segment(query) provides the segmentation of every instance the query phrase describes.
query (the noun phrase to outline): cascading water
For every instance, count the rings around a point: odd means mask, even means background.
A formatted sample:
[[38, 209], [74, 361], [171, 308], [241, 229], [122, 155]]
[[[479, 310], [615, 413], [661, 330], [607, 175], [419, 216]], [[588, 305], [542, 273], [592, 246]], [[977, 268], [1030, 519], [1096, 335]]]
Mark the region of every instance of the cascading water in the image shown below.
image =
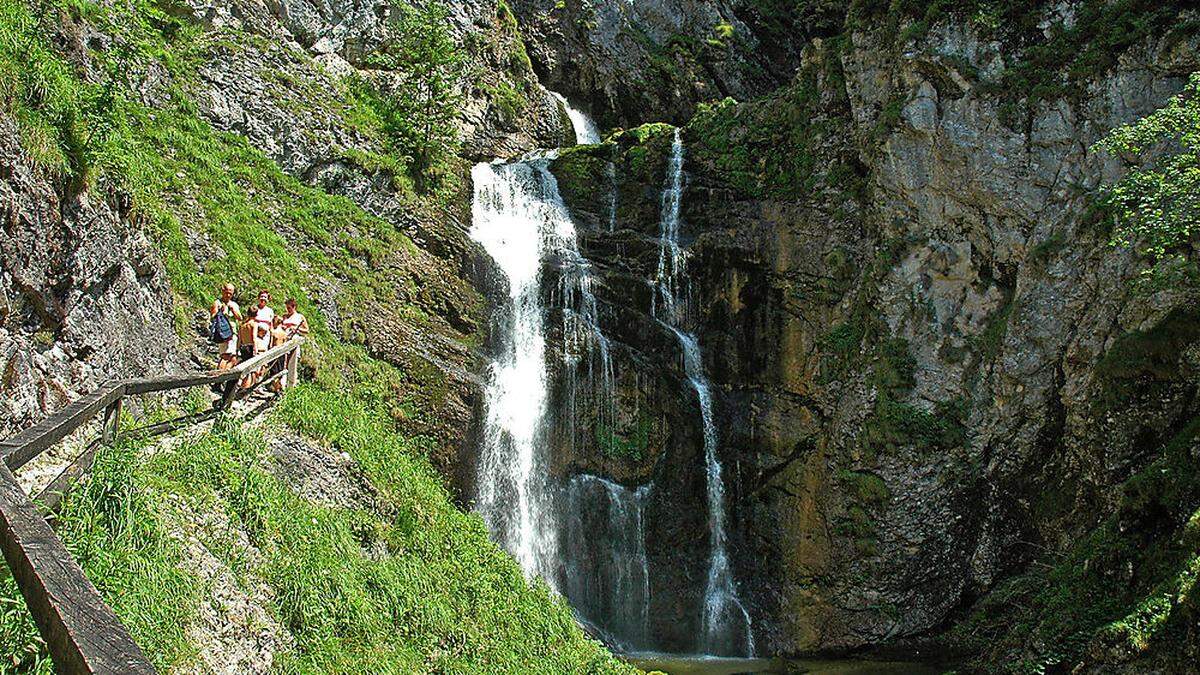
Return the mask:
[[[561, 309], [563, 398], [565, 434], [573, 448], [576, 442], [576, 404], [584, 385], [592, 392], [597, 432], [610, 434], [616, 425], [614, 371], [609, 342], [601, 330], [591, 264], [579, 250], [575, 228], [548, 167], [555, 154], [549, 151], [512, 163], [480, 164], [473, 168], [474, 193], [472, 237], [483, 245], [510, 282], [506, 324], [498, 332], [503, 344], [491, 367], [485, 395], [487, 410], [476, 506], [496, 539], [514, 555], [527, 575], [540, 577], [567, 596], [580, 615], [617, 645], [640, 649], [648, 643], [649, 574], [644, 540], [643, 507], [650, 487], [630, 489], [596, 476], [578, 474], [562, 489], [550, 479], [549, 434], [551, 377], [547, 360], [546, 320], [549, 314], [541, 299], [548, 272], [558, 277], [554, 304]], [[564, 102], [580, 143], [600, 141], [593, 124]], [[587, 359], [586, 379], [581, 377], [580, 363]]]
[[576, 138], [577, 144], [596, 144], [601, 142], [600, 134], [595, 124], [587, 114], [571, 106], [565, 97], [555, 92], [550, 92], [553, 97], [561, 103], [571, 121]]
[[[567, 576], [565, 590], [575, 609], [612, 643], [627, 651], [649, 648], [649, 617], [650, 583], [645, 542], [644, 508], [651, 489], [649, 485], [631, 489], [596, 476], [582, 474], [572, 478], [567, 487], [567, 502], [570, 516], [565, 540], [567, 556], [574, 568]], [[607, 533], [603, 540], [594, 535], [598, 532]]]
[[[574, 225], [547, 165], [554, 157], [553, 150], [510, 163], [480, 164], [473, 168], [474, 198], [471, 236], [485, 247], [510, 283], [504, 323], [496, 333], [500, 343], [485, 389], [486, 416], [479, 472], [477, 507], [497, 541], [512, 553], [528, 575], [540, 577], [568, 598], [580, 617], [611, 643], [629, 651], [655, 647], [649, 623], [651, 581], [646, 546], [646, 505], [654, 489], [649, 485], [631, 488], [591, 474], [574, 475], [562, 485], [551, 478], [551, 436], [567, 440], [573, 452], [578, 440], [579, 400], [593, 404], [592, 419], [598, 442], [617, 428], [615, 380], [611, 345], [601, 329], [592, 265], [580, 252]], [[750, 617], [738, 597], [728, 556], [723, 483], [711, 395], [697, 339], [683, 328], [688, 301], [681, 289], [687, 255], [679, 242], [679, 217], [683, 186], [683, 146], [677, 129], [662, 195], [659, 251], [651, 313], [673, 333], [683, 354], [685, 375], [698, 400], [702, 422], [710, 548], [698, 645], [709, 654], [753, 653]], [[547, 323], [552, 307], [562, 311], [560, 369], [552, 371], [553, 356], [548, 352]], [[599, 142], [599, 136], [584, 115], [566, 105], [580, 142]], [[608, 226], [615, 226], [616, 178], [613, 174]], [[548, 428], [553, 418], [561, 423], [555, 431]], [[554, 293], [541, 292], [551, 282]]]
[[485, 393], [486, 414], [479, 472], [477, 508], [497, 541], [513, 554], [527, 574], [540, 576], [554, 587], [557, 577], [557, 526], [545, 452], [545, 423], [548, 395], [545, 355], [546, 344], [540, 288], [541, 264], [547, 245], [573, 229], [557, 196], [557, 186], [545, 180], [544, 158], [506, 164], [477, 164], [472, 171], [474, 191], [471, 237], [482, 244], [509, 280], [509, 294], [503, 345], [491, 366]]
[[661, 204], [660, 249], [651, 313], [675, 334], [683, 355], [685, 374], [698, 399], [702, 420], [710, 546], [709, 561], [701, 620], [702, 630], [701, 649], [710, 654], [754, 653], [750, 616], [738, 596], [728, 557], [725, 518], [725, 493], [720, 462], [716, 454], [718, 442], [709, 383], [705, 373], [699, 346], [695, 336], [681, 328], [686, 310], [686, 297], [680, 297], [679, 280], [684, 271], [686, 256], [679, 242], [679, 226], [682, 195], [684, 154], [680, 130], [675, 129]]

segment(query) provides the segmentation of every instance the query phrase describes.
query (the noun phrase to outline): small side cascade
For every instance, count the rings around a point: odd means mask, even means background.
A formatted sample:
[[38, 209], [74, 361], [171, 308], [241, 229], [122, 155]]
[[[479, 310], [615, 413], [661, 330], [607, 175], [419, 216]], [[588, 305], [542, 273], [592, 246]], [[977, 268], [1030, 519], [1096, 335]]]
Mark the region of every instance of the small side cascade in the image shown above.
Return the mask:
[[676, 127], [661, 201], [660, 250], [651, 311], [675, 336], [683, 355], [685, 375], [696, 395], [702, 419], [710, 550], [701, 618], [700, 648], [706, 653], [726, 655], [742, 653], [753, 656], [754, 648], [751, 618], [738, 596], [728, 555], [728, 539], [725, 508], [725, 492], [721, 465], [717, 456], [718, 440], [709, 381], [703, 367], [701, 351], [696, 337], [681, 327], [686, 314], [687, 297], [681, 297], [680, 282], [686, 267], [686, 252], [679, 244], [680, 213], [682, 197], [684, 153], [680, 130]]
[[564, 96], [556, 92], [548, 92], [561, 104], [571, 121], [576, 138], [576, 143], [581, 145], [596, 144], [601, 143], [601, 136], [593, 120], [584, 112], [572, 107]]
[[645, 542], [644, 508], [653, 487], [646, 485], [631, 489], [590, 473], [572, 477], [567, 487], [568, 522], [565, 542], [567, 563], [570, 567], [566, 576], [566, 594], [579, 614], [612, 644], [626, 652], [650, 648], [649, 619], [650, 581]]

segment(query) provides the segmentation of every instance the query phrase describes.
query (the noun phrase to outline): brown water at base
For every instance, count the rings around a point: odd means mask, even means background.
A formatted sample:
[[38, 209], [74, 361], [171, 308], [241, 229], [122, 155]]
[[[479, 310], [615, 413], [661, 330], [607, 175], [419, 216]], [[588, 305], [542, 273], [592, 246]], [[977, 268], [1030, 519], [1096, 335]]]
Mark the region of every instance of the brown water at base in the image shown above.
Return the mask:
[[732, 658], [651, 653], [627, 655], [623, 658], [633, 665], [646, 671], [659, 671], [672, 675], [794, 675], [803, 674], [826, 675], [935, 675], [945, 672], [941, 668], [919, 663], [896, 661], [883, 661], [856, 659], [812, 659]]

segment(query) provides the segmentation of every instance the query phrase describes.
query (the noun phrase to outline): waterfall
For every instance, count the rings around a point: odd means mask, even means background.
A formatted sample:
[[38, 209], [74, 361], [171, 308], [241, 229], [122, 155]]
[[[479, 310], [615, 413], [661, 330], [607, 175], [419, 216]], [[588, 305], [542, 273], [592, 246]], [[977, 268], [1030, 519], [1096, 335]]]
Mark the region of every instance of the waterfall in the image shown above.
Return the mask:
[[[495, 333], [498, 343], [485, 388], [485, 414], [476, 506], [496, 541], [509, 550], [529, 577], [540, 577], [570, 600], [581, 619], [593, 625], [610, 643], [625, 649], [654, 648], [649, 624], [650, 574], [646, 550], [645, 508], [653, 487], [630, 488], [591, 474], [578, 474], [561, 483], [551, 476], [552, 439], [565, 438], [572, 453], [579, 440], [577, 403], [589, 394], [596, 434], [617, 433], [616, 386], [611, 345], [601, 329], [593, 266], [580, 251], [575, 227], [548, 166], [555, 155], [553, 150], [510, 163], [483, 163], [473, 167], [474, 197], [470, 235], [489, 253], [509, 282], [509, 294]], [[676, 129], [661, 199], [660, 243], [651, 313], [671, 331], [682, 350], [685, 374], [701, 412], [709, 537], [709, 552], [698, 643], [707, 654], [754, 653], [750, 618], [737, 593], [727, 549], [725, 495], [711, 393], [697, 339], [683, 327], [688, 301], [681, 289], [687, 256], [679, 241], [684, 155], [680, 133]], [[547, 323], [553, 309], [561, 310], [562, 351], [558, 356], [548, 352]], [[593, 124], [564, 102], [580, 142], [599, 141]], [[610, 231], [615, 225], [616, 176], [611, 174]], [[550, 420], [559, 420], [563, 426], [550, 430]]]
[[496, 262], [510, 284], [503, 343], [490, 367], [485, 393], [486, 416], [479, 468], [477, 508], [497, 541], [512, 553], [528, 576], [539, 576], [555, 587], [557, 556], [557, 525], [547, 465], [545, 424], [548, 396], [548, 376], [545, 359], [546, 342], [540, 288], [541, 262], [549, 245], [574, 231], [543, 158], [509, 164], [477, 164], [472, 171], [474, 191], [470, 236], [481, 244]]
[[582, 474], [572, 478], [566, 491], [570, 517], [566, 539], [567, 557], [572, 568], [567, 576], [566, 593], [576, 610], [612, 643], [627, 651], [649, 648], [649, 574], [645, 543], [644, 506], [651, 489], [649, 485], [631, 489], [594, 475]]
[[601, 143], [600, 134], [595, 124], [587, 114], [571, 106], [565, 97], [556, 92], [550, 91], [551, 96], [555, 98], [563, 107], [571, 121], [576, 138], [576, 143], [582, 145]]
[[651, 314], [675, 326], [682, 318], [679, 306], [678, 278], [685, 263], [684, 253], [679, 244], [679, 225], [682, 194], [682, 183], [683, 149], [680, 130], [675, 128], [670, 156], [668, 160], [667, 175], [661, 197], [660, 248], [656, 274], [656, 287], [652, 299]]
[[[583, 392], [591, 392], [596, 430], [612, 434], [617, 427], [615, 377], [610, 344], [601, 329], [592, 266], [579, 249], [575, 228], [548, 166], [555, 152], [546, 152], [512, 163], [483, 163], [473, 168], [474, 196], [471, 234], [497, 263], [510, 284], [504, 324], [498, 329], [499, 349], [490, 368], [485, 393], [486, 410], [476, 506], [496, 540], [514, 555], [527, 575], [539, 577], [567, 596], [579, 615], [613, 644], [629, 649], [647, 648], [650, 589], [643, 514], [650, 487], [628, 488], [597, 476], [582, 474], [570, 478], [565, 486], [556, 485], [550, 473], [551, 405], [561, 405], [562, 436], [574, 447], [578, 442], [576, 405]], [[550, 303], [561, 310], [562, 349], [560, 377], [562, 400], [552, 402], [546, 331], [551, 307], [543, 306], [543, 288], [557, 279]], [[589, 120], [564, 102], [580, 142], [598, 142], [598, 135]]]
[[717, 454], [718, 441], [709, 382], [705, 373], [699, 345], [695, 336], [681, 328], [687, 301], [679, 296], [679, 281], [686, 264], [686, 255], [679, 243], [679, 226], [683, 184], [684, 153], [680, 130], [676, 128], [661, 201], [660, 249], [651, 311], [675, 336], [683, 354], [685, 374], [697, 397], [702, 422], [710, 548], [701, 620], [701, 646], [706, 653], [719, 654], [735, 653], [742, 648], [752, 656], [754, 649], [750, 616], [738, 596], [728, 557], [725, 509], [725, 492], [721, 467]]
[[[480, 164], [473, 168], [474, 195], [472, 235], [496, 261], [509, 281], [509, 304], [502, 348], [492, 365], [485, 394], [487, 412], [479, 472], [477, 507], [495, 538], [513, 554], [529, 576], [539, 576], [566, 594], [579, 613], [609, 635], [612, 642], [633, 648], [647, 645], [649, 575], [644, 540], [643, 507], [649, 488], [629, 489], [598, 477], [583, 475], [572, 478], [565, 493], [569, 520], [565, 552], [559, 548], [560, 525], [546, 451], [549, 380], [546, 364], [545, 309], [542, 305], [543, 263], [557, 264], [557, 294], [562, 306], [562, 356], [568, 438], [575, 444], [576, 397], [580, 387], [578, 372], [580, 360], [588, 357], [588, 381], [598, 405], [595, 423], [609, 429], [615, 428], [615, 383], [609, 343], [600, 328], [591, 266], [579, 250], [573, 225], [548, 166], [549, 154], [510, 164]], [[599, 509], [608, 514], [601, 523], [584, 520]]]

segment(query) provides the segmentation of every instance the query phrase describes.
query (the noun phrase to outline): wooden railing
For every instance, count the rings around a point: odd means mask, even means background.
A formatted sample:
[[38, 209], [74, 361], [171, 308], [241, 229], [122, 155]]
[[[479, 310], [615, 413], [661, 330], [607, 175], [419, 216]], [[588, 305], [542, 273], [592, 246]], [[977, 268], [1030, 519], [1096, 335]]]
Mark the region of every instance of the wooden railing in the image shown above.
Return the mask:
[[[161, 434], [216, 416], [257, 388], [286, 377], [289, 385], [296, 383], [301, 337], [256, 356], [229, 370], [110, 382], [0, 444], [0, 548], [59, 673], [154, 673], [152, 665], [55, 534], [47, 518], [56, 511], [63, 494], [91, 468], [98, 447], [115, 441], [120, 431], [120, 416], [124, 397], [195, 387], [217, 387], [222, 395], [211, 410], [123, 432], [124, 436], [144, 437]], [[34, 499], [29, 498], [13, 473], [102, 412], [101, 434]], [[238, 384], [247, 375], [280, 359], [286, 359], [286, 367], [245, 389]]]

